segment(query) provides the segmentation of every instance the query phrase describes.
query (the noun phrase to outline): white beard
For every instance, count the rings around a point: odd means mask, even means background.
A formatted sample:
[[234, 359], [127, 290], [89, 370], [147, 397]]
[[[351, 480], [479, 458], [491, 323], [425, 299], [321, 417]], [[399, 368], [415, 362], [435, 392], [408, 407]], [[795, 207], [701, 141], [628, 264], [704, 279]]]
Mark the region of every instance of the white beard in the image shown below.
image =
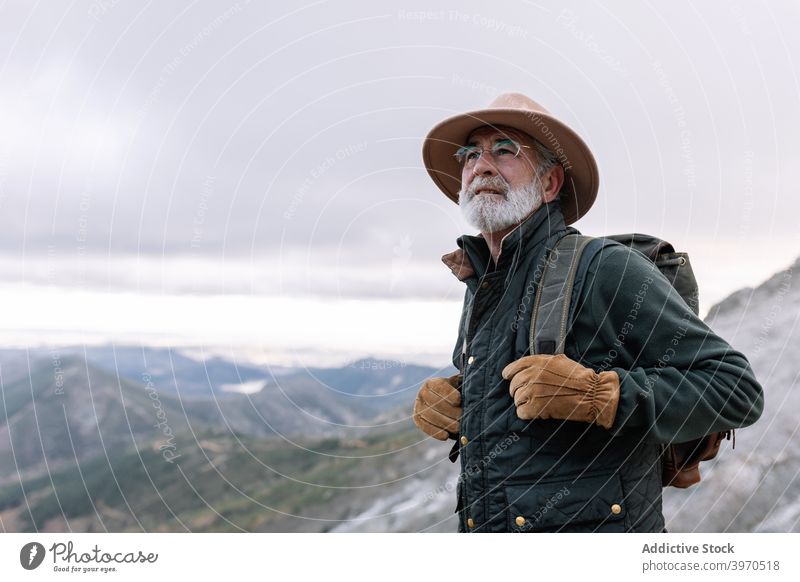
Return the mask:
[[[542, 205], [543, 199], [542, 185], [538, 176], [533, 179], [531, 183], [519, 188], [510, 188], [506, 180], [499, 176], [488, 178], [481, 176], [477, 176], [466, 190], [459, 191], [459, 205], [467, 222], [482, 232], [495, 232], [519, 223]], [[504, 198], [485, 194], [477, 195], [476, 190], [486, 187], [491, 187], [504, 194]]]

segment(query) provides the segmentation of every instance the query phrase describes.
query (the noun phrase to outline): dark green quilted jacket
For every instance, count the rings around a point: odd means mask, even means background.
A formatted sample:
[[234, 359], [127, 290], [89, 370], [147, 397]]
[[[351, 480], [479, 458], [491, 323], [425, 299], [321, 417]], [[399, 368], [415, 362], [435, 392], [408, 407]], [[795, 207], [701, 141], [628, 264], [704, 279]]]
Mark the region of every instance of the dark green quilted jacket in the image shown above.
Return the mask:
[[566, 226], [557, 201], [544, 206], [505, 237], [497, 266], [483, 237], [464, 235], [457, 240], [459, 248], [442, 259], [467, 287], [452, 363], [463, 372], [461, 433], [457, 442], [461, 468], [458, 484], [459, 531], [471, 532], [628, 532], [663, 532], [660, 456], [664, 443], [687, 441], [709, 433], [750, 425], [758, 419], [763, 409], [763, 393], [745, 357], [717, 335], [696, 315], [646, 257], [616, 242], [584, 261], [577, 274], [573, 297], [572, 328], [566, 339], [565, 355], [596, 371], [613, 370], [619, 375], [621, 392], [616, 421], [610, 430], [584, 423], [551, 419], [528, 421], [519, 419], [501, 371], [509, 363], [528, 354], [531, 309], [546, 247], [565, 233], [578, 231]]

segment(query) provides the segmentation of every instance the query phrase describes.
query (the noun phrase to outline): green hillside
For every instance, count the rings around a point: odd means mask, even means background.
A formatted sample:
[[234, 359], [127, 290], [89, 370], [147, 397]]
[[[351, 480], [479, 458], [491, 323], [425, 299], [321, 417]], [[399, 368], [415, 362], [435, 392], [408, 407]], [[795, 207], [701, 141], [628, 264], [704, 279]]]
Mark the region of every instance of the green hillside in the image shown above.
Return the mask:
[[326, 531], [380, 495], [385, 483], [412, 473], [410, 465], [418, 461], [413, 449], [422, 446], [418, 433], [412, 429], [350, 441], [331, 438], [292, 444], [280, 439], [257, 439], [200, 435], [188, 445], [184, 438], [173, 463], [167, 462], [155, 448], [102, 454], [86, 462], [0, 488], [0, 507], [7, 529], [13, 522], [13, 531], [227, 531]]

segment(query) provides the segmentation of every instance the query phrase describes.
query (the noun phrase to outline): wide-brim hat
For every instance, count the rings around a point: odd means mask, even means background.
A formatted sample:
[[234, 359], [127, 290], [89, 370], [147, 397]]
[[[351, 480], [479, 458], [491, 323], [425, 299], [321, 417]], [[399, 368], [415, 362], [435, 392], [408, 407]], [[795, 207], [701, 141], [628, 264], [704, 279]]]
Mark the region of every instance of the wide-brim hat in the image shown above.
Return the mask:
[[599, 173], [594, 157], [586, 144], [577, 133], [564, 123], [553, 116], [542, 106], [521, 93], [507, 93], [499, 96], [485, 109], [459, 114], [444, 120], [431, 129], [424, 142], [422, 151], [424, 165], [435, 183], [450, 199], [457, 203], [460, 189], [462, 168], [454, 156], [457, 149], [464, 145], [470, 133], [482, 126], [499, 126], [510, 127], [528, 134], [553, 152], [565, 170], [565, 182], [561, 192], [561, 208], [566, 224], [573, 223], [586, 213], [595, 201], [599, 186]]

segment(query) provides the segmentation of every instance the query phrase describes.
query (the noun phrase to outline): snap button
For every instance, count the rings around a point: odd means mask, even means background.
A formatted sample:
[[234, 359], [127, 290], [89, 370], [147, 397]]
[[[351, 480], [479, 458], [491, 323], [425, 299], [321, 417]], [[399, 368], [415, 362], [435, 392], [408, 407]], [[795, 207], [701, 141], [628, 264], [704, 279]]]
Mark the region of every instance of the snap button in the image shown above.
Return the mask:
[[468, 444], [468, 440], [466, 436], [461, 436], [460, 439], [460, 444], [464, 446]]
[[611, 507], [611, 512], [616, 515], [620, 514], [622, 510], [621, 506], [618, 504], [613, 504]]
[[522, 516], [518, 516], [515, 518], [515, 522], [517, 526], [521, 527], [525, 525], [526, 521], [524, 517]]
[[490, 285], [491, 284], [487, 281], [485, 281], [481, 284], [481, 288], [484, 289], [488, 288]]
[[467, 526], [471, 529], [475, 527], [475, 524], [473, 519], [472, 518], [468, 518], [467, 521]]
[[470, 356], [467, 361], [467, 362], [470, 366], [475, 360], [474, 356]]

